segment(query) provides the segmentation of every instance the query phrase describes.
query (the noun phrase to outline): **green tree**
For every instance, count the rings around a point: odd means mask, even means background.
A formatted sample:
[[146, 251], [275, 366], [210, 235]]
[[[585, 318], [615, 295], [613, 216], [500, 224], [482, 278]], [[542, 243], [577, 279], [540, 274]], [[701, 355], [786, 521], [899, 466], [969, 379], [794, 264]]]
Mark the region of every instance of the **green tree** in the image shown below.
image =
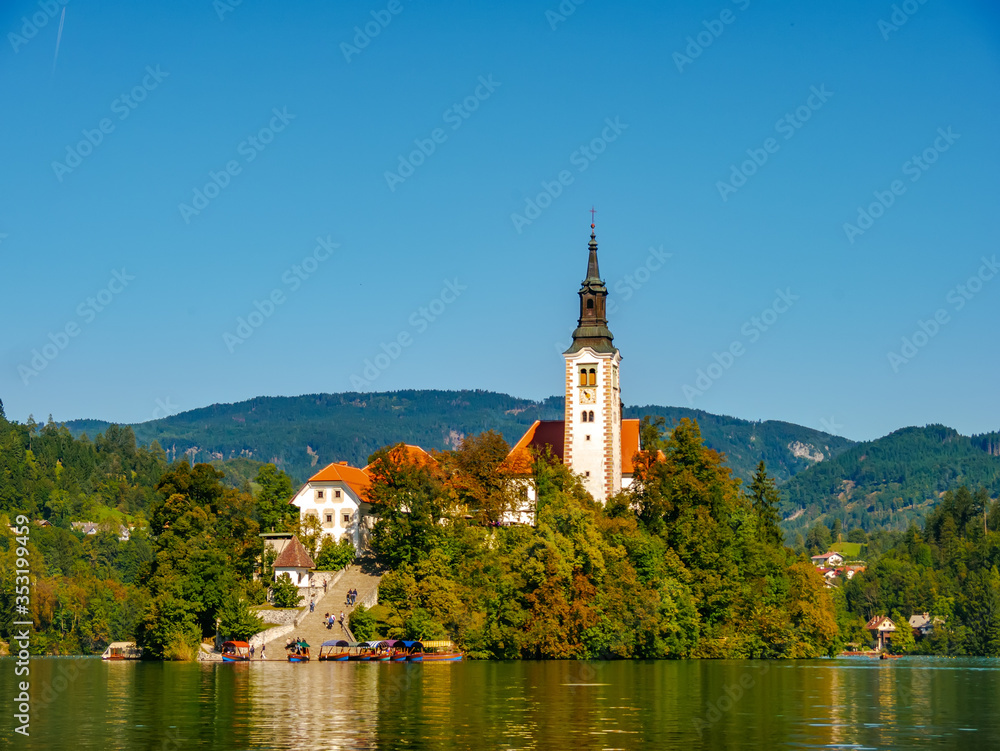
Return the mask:
[[832, 541], [829, 528], [824, 524], [820, 523], [816, 523], [808, 532], [805, 539], [805, 543], [808, 550], [811, 554], [818, 554], [827, 552]]
[[506, 513], [515, 508], [515, 496], [511, 473], [507, 468], [506, 460], [511, 448], [499, 433], [491, 430], [481, 434], [466, 436], [458, 449], [448, 457], [448, 463], [456, 468], [450, 479], [449, 485], [454, 491], [459, 503], [471, 512], [480, 523], [495, 524], [501, 521]]
[[373, 614], [363, 605], [359, 604], [352, 611], [349, 616], [348, 621], [349, 628], [357, 641], [367, 641], [373, 639], [376, 635], [376, 620]]
[[272, 584], [272, 603], [277, 608], [295, 608], [299, 606], [300, 600], [299, 588], [292, 582], [288, 573], [284, 573]]
[[780, 516], [778, 509], [780, 502], [780, 494], [775, 486], [774, 480], [767, 474], [765, 464], [761, 460], [749, 487], [748, 497], [757, 519], [758, 530], [762, 543], [780, 546], [783, 542], [783, 534], [779, 526]]
[[278, 470], [274, 464], [269, 463], [261, 466], [253, 483], [260, 488], [255, 495], [256, 517], [262, 529], [271, 532], [288, 530], [298, 514], [298, 509], [290, 503], [294, 490], [291, 478], [284, 471]]
[[410, 456], [403, 444], [376, 451], [370, 458], [369, 472], [371, 480], [368, 494], [373, 512], [377, 518], [371, 534], [371, 546], [380, 563], [395, 569], [403, 565], [415, 565], [427, 557], [440, 541], [444, 532], [442, 522], [446, 517], [447, 498], [441, 475], [440, 466], [434, 461], [419, 461]]
[[321, 570], [334, 571], [345, 568], [356, 558], [357, 552], [350, 539], [345, 538], [335, 543], [332, 536], [324, 536], [319, 553], [316, 559], [316, 569]]
[[912, 652], [916, 645], [912, 630], [909, 624], [908, 618], [902, 610], [893, 610], [890, 617], [896, 627], [896, 631], [892, 633], [891, 641], [891, 645], [893, 653], [898, 654], [906, 654]]
[[220, 633], [235, 640], [245, 641], [255, 634], [264, 629], [264, 623], [255, 610], [251, 608], [248, 599], [240, 594], [235, 594], [226, 599], [218, 614], [220, 622]]

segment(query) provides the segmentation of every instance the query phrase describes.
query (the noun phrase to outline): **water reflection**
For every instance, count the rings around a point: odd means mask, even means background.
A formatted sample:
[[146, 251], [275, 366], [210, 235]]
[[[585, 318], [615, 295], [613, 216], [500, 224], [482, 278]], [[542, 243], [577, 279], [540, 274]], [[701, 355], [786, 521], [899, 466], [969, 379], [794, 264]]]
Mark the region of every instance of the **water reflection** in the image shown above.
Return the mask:
[[[251, 664], [171, 664], [42, 659], [32, 662], [32, 736], [18, 747], [48, 749], [71, 745], [75, 749], [368, 749], [381, 748], [436, 749], [498, 748], [564, 750], [658, 748], [713, 749], [800, 747], [928, 748], [965, 746], [990, 749], [1000, 744], [1000, 671], [996, 661], [914, 658], [881, 662], [862, 658], [778, 663], [739, 661], [688, 662], [383, 664], [258, 661]], [[0, 697], [8, 706], [14, 694], [13, 661], [1, 660]], [[79, 664], [75, 676], [60, 682], [68, 664]]]

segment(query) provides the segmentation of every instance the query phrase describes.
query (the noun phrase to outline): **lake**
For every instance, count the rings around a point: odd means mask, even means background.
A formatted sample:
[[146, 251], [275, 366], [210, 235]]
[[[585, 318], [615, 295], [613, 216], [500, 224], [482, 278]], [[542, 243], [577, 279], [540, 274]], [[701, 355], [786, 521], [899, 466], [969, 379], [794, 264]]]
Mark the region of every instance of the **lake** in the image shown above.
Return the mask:
[[13, 659], [0, 659], [0, 688], [4, 709], [2, 747], [49, 749], [466, 749], [613, 749], [874, 748], [1000, 748], [1000, 661], [915, 657], [889, 661], [849, 658], [785, 662], [739, 661], [637, 662], [470, 662], [446, 664], [289, 663], [273, 660], [248, 664], [103, 662], [97, 658], [39, 658], [31, 661], [32, 705], [30, 740], [12, 733], [11, 716], [16, 692]]

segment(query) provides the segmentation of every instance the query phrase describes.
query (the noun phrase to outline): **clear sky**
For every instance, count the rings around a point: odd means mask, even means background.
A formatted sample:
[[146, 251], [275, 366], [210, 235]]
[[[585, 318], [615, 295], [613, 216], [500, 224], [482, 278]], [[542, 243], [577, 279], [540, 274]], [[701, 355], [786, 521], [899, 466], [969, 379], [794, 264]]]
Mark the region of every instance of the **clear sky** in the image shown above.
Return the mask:
[[310, 2], [14, 0], [0, 4], [0, 129], [0, 394], [9, 418], [143, 420], [201, 406], [265, 395], [413, 388], [488, 389], [536, 399], [562, 392], [562, 351], [578, 316], [576, 292], [584, 275], [591, 206], [595, 206], [602, 273], [612, 294], [611, 329], [623, 354], [622, 381], [625, 403], [692, 406], [749, 419], [781, 419], [865, 440], [908, 425], [942, 422], [968, 434], [999, 429], [1000, 213], [1000, 6], [989, 0], [807, 3], [778, 1], [433, 3], [426, 0]]

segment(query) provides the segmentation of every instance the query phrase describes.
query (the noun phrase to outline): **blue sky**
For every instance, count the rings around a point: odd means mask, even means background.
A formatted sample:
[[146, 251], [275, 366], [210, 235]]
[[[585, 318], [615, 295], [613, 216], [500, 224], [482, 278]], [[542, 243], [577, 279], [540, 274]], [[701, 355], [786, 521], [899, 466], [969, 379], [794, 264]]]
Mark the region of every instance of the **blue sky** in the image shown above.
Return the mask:
[[585, 266], [591, 206], [596, 206], [601, 268], [612, 294], [611, 328], [622, 354], [625, 403], [691, 406], [750, 419], [782, 419], [864, 440], [907, 425], [941, 422], [968, 433], [1000, 429], [997, 333], [1000, 293], [997, 167], [1000, 163], [1000, 10], [986, 0], [808, 3], [715, 0], [680, 3], [506, 3], [197, 1], [149, 3], [17, 0], [0, 8], [0, 159], [0, 395], [9, 418], [144, 420], [187, 409], [263, 395], [413, 388], [482, 388], [537, 399], [557, 393]]

